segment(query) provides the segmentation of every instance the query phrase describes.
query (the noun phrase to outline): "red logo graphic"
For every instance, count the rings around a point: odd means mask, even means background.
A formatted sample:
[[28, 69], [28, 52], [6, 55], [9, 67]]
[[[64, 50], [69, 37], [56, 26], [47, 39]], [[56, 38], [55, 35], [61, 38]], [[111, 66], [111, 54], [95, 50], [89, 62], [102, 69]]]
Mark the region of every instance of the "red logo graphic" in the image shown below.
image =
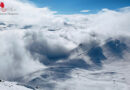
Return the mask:
[[0, 2], [0, 6], [3, 13], [4, 12], [7, 10], [4, 8], [5, 6], [4, 2]]
[[1, 8], [5, 8], [3, 7], [5, 6], [3, 2], [1, 2], [0, 5]]

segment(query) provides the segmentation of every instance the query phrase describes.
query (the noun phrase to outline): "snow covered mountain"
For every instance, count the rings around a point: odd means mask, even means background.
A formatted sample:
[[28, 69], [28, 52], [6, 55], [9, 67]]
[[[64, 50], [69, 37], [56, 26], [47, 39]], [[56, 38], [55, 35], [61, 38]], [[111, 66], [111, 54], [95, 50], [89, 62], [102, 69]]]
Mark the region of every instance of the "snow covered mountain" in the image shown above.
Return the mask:
[[[47, 8], [39, 8], [29, 3], [18, 0], [11, 0], [15, 3], [9, 3], [9, 0], [5, 0], [5, 3], [11, 7], [16, 8], [17, 15], [5, 15], [1, 16], [0, 21], [0, 79], [8, 81], [12, 81], [10, 82], [4, 82], [0, 82], [0, 90], [25, 90], [42, 90], [103, 90], [130, 90], [130, 59], [130, 23], [130, 7], [122, 8], [116, 11], [112, 10], [104, 9], [96, 14], [84, 15], [80, 14], [72, 15], [56, 15], [54, 11], [52, 11]], [[18, 82], [17, 83], [10, 83], [13, 82]]]
[[13, 82], [1, 81], [0, 84], [0, 90], [33, 90], [28, 88], [27, 88], [23, 86], [17, 85], [17, 83]]

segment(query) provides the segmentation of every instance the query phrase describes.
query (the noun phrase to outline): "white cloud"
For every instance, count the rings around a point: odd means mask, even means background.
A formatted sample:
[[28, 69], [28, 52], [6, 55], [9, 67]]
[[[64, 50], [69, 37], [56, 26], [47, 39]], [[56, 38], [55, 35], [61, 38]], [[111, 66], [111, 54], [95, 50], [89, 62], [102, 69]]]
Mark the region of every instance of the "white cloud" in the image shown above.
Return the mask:
[[[4, 28], [5, 31], [0, 31], [0, 78], [5, 79], [12, 79], [28, 73], [39, 69], [45, 66], [38, 61], [44, 60], [43, 61], [47, 60], [52, 57], [61, 57], [63, 53], [66, 57], [70, 52], [68, 52], [79, 46], [79, 44], [84, 43], [88, 43], [96, 39], [92, 37], [89, 35], [95, 33], [97, 36], [98, 41], [104, 43], [105, 40], [111, 37], [116, 37], [130, 35], [130, 9], [129, 7], [116, 11], [107, 9], [103, 9], [96, 14], [82, 15], [84, 14], [66, 15], [55, 15], [56, 12], [52, 11], [46, 7], [40, 8], [39, 8], [32, 4], [22, 2], [18, 0], [4, 0], [6, 5], [6, 6], [15, 8], [18, 15], [2, 15], [0, 16], [0, 20], [1, 22], [5, 22], [10, 24], [14, 24], [18, 27], [12, 28]], [[31, 30], [21, 29], [20, 28], [26, 25], [30, 25], [34, 26]], [[91, 10], [83, 10], [80, 12], [88, 12]], [[29, 52], [33, 49], [33, 54]]]
[[82, 10], [79, 12], [90, 12], [92, 10]]
[[1, 45], [0, 50], [0, 78], [8, 80], [12, 80], [19, 77], [31, 72], [38, 70], [41, 68], [45, 67], [44, 66], [38, 62], [39, 61], [33, 59], [30, 55], [28, 51], [26, 50], [25, 45], [25, 44], [22, 38], [23, 38], [24, 32], [17, 31], [13, 30], [14, 31], [6, 31], [0, 32], [0, 41]]

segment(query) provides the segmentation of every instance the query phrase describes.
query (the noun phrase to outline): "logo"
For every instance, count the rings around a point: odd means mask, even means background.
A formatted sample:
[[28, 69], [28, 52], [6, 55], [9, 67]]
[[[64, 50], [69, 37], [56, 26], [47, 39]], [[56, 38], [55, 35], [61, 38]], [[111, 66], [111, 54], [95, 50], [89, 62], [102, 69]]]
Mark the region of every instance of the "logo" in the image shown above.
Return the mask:
[[5, 8], [3, 7], [5, 6], [3, 2], [1, 2], [0, 5], [1, 8]]
[[11, 7], [5, 6], [5, 3], [0, 1], [0, 15], [18, 15], [18, 12], [17, 14], [16, 9]]
[[6, 11], [4, 2], [0, 2], [0, 7], [2, 12], [5, 12]]

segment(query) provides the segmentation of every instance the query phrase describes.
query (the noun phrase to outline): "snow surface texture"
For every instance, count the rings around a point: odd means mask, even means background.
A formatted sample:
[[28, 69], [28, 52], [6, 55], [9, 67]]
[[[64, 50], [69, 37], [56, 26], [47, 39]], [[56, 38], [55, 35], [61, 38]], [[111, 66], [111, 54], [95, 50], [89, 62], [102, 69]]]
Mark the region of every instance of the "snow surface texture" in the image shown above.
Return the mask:
[[[3, 0], [8, 8], [14, 8], [14, 11], [6, 11], [12, 13], [17, 13], [17, 15], [1, 15], [0, 18], [0, 79], [9, 81], [13, 81], [17, 82], [21, 85], [32, 88], [38, 90], [99, 90], [130, 90], [130, 54], [130, 7], [126, 7], [116, 10], [103, 9], [96, 14], [82, 15], [84, 14], [66, 15], [57, 15], [55, 11], [52, 11], [46, 7], [44, 8], [39, 8], [25, 0]], [[19, 88], [15, 90], [20, 90]]]
[[26, 88], [22, 86], [16, 84], [18, 83], [14, 82], [9, 82], [5, 81], [3, 82], [4, 81], [0, 82], [0, 90], [31, 90], [33, 89]]

